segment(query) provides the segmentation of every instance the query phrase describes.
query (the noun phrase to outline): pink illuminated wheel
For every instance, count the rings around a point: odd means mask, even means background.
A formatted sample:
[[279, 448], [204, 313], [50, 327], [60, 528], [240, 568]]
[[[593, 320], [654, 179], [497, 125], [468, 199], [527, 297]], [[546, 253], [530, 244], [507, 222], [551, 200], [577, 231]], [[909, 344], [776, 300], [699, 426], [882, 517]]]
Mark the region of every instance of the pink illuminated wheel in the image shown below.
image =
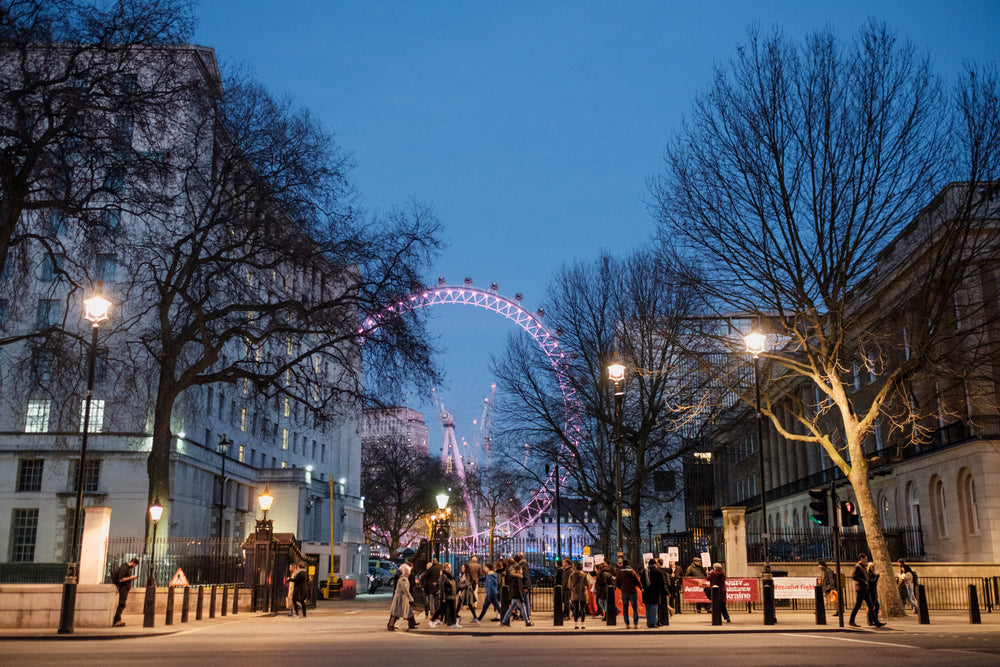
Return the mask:
[[[467, 278], [465, 286], [449, 286], [440, 281], [438, 286], [417, 291], [365, 319], [358, 331], [363, 340], [366, 333], [378, 329], [383, 321], [426, 307], [444, 304], [465, 305], [489, 310], [505, 317], [519, 326], [531, 337], [545, 354], [556, 373], [564, 404], [563, 431], [565, 439], [559, 456], [560, 460], [574, 455], [565, 442], [570, 442], [576, 448], [581, 436], [579, 407], [569, 376], [567, 354], [561, 349], [556, 335], [545, 327], [540, 320], [544, 313], [540, 308], [537, 314], [531, 314], [520, 305], [520, 294], [512, 300], [497, 294], [495, 282], [488, 291], [471, 287], [471, 281]], [[561, 473], [560, 484], [564, 483], [569, 473], [560, 465], [548, 477], [540, 489], [522, 509], [508, 520], [495, 526], [497, 537], [513, 537], [536, 522], [552, 503], [551, 488], [555, 475]], [[488, 536], [490, 530], [486, 530], [463, 539], [471, 542]]]

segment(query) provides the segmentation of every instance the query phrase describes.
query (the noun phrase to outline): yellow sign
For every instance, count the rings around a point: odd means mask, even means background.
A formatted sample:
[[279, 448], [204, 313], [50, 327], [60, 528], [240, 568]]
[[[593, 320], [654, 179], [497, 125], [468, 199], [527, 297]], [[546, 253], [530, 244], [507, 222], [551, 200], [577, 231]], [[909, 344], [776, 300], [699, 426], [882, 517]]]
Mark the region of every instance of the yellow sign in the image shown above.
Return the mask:
[[170, 587], [179, 586], [186, 587], [190, 585], [186, 577], [181, 568], [178, 568], [175, 574], [171, 580], [169, 584]]
[[591, 554], [591, 547], [589, 546], [585, 546], [583, 551], [583, 555], [586, 556], [590, 556]]

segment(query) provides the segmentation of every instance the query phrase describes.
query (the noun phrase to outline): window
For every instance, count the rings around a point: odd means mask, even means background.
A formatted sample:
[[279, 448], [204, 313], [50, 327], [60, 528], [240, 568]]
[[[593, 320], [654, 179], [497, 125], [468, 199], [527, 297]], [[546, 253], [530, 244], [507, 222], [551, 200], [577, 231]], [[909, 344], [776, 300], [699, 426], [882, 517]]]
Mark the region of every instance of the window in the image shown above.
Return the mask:
[[120, 195], [124, 189], [125, 181], [125, 171], [120, 167], [112, 167], [106, 171], [103, 183], [103, 188], [116, 195]]
[[51, 406], [51, 401], [43, 399], [29, 399], [27, 407], [25, 432], [48, 432]]
[[53, 282], [57, 280], [65, 264], [65, 255], [58, 254], [56, 255], [46, 255], [42, 260], [40, 280], [47, 282]]
[[124, 146], [131, 146], [134, 134], [134, 118], [130, 115], [120, 115], [115, 118], [116, 139]]
[[947, 511], [944, 489], [942, 480], [935, 475], [931, 480], [931, 498], [934, 523], [936, 524], [937, 533], [939, 537], [949, 537], [949, 529], [948, 525], [949, 517]]
[[17, 487], [16, 488], [17, 492], [37, 492], [41, 491], [44, 459], [21, 459], [19, 462]]
[[[105, 407], [105, 401], [102, 399], [92, 399], [91, 402], [88, 432], [93, 433], [98, 433], [102, 431]], [[86, 399], [81, 401], [80, 432], [83, 432], [86, 407]]]
[[912, 482], [908, 484], [907, 497], [907, 503], [909, 508], [910, 520], [910, 526], [918, 528], [922, 528], [922, 524], [919, 499], [918, 499], [916, 484]]
[[136, 74], [121, 74], [119, 81], [120, 92], [125, 95], [135, 94], [139, 90], [138, 77]]
[[[210, 386], [207, 390], [206, 411], [207, 414], [210, 414], [213, 406], [213, 390]], [[206, 438], [206, 444], [208, 441]]]
[[0, 327], [6, 322], [8, 311], [8, 299], [0, 299]]
[[61, 309], [60, 308], [60, 301], [52, 299], [40, 299], [38, 302], [36, 322], [37, 329], [44, 329], [56, 325], [60, 318]]
[[47, 382], [51, 380], [54, 364], [54, 355], [51, 350], [43, 349], [34, 349], [32, 355], [32, 369], [34, 377], [37, 382]]
[[246, 408], [241, 408], [240, 415], [240, 427], [242, 432], [247, 432], [247, 425], [248, 421], [247, 410]]
[[284, 408], [283, 413], [286, 418], [290, 417], [291, 413], [290, 399], [286, 396], [284, 399]]
[[[99, 489], [100, 474], [101, 466], [101, 459], [96, 459], [88, 458], [84, 464], [83, 485], [83, 493], [97, 493]], [[74, 492], [78, 491], [79, 460], [73, 460], [71, 463], [70, 473], [71, 475], [69, 483]]]
[[11, 529], [9, 542], [10, 546], [9, 562], [33, 562], [37, 535], [38, 517], [38, 509], [19, 509], [12, 509]]
[[121, 223], [121, 210], [112, 208], [108, 208], [101, 211], [100, 216], [100, 223], [101, 231], [106, 234], [111, 234], [117, 231]]
[[240, 444], [238, 452], [238, 459], [241, 464], [245, 461], [246, 448], [246, 444]]
[[282, 450], [288, 450], [289, 446], [289, 430], [286, 428], [282, 428]]
[[116, 280], [117, 258], [115, 254], [107, 253], [97, 254], [96, 260], [95, 271], [97, 280], [107, 283], [112, 283]]
[[967, 535], [978, 535], [980, 531], [980, 526], [978, 518], [978, 507], [974, 479], [972, 475], [966, 468], [959, 472], [959, 497], [963, 526]]
[[53, 236], [63, 236], [67, 234], [68, 228], [68, 222], [66, 214], [62, 211], [58, 210], [51, 210], [47, 212], [46, 219], [48, 233]]

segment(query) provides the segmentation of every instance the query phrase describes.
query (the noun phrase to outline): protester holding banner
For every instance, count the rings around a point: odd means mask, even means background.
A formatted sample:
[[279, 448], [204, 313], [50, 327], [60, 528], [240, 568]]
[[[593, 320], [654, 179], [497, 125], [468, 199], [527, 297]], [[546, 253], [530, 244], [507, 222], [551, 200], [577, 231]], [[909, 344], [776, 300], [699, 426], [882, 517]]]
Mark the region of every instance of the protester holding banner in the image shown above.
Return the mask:
[[[702, 562], [701, 558], [696, 556], [688, 567], [684, 574], [685, 579], [686, 578], [706, 579], [706, 574], [704, 569], [702, 566]], [[697, 613], [701, 613], [703, 606], [710, 614], [710, 607], [706, 604], [699, 603], [695, 605]]]

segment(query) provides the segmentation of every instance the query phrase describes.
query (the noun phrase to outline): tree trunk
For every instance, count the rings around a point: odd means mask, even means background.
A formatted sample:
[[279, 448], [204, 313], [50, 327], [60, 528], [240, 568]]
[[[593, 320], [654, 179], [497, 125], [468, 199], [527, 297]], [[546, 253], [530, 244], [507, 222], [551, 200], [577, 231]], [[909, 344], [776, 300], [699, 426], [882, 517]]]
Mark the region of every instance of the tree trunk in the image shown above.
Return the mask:
[[[170, 459], [171, 441], [173, 437], [171, 426], [172, 411], [176, 395], [173, 383], [164, 377], [166, 370], [161, 370], [154, 406], [152, 446], [147, 462], [147, 470], [149, 478], [147, 508], [158, 498], [164, 510], [159, 523], [165, 528], [158, 531], [158, 536], [165, 537], [169, 534], [170, 502]], [[146, 514], [147, 532], [151, 529], [148, 510]]]
[[[887, 617], [892, 618], [905, 616], [903, 605], [895, 580], [893, 566], [879, 519], [877, 506], [872, 496], [868, 478], [868, 468], [860, 444], [850, 446], [852, 464], [849, 476], [855, 495], [871, 558], [879, 575], [877, 594], [883, 614]], [[850, 559], [856, 558], [858, 554], [849, 554]], [[835, 513], [840, 508], [834, 508]]]

